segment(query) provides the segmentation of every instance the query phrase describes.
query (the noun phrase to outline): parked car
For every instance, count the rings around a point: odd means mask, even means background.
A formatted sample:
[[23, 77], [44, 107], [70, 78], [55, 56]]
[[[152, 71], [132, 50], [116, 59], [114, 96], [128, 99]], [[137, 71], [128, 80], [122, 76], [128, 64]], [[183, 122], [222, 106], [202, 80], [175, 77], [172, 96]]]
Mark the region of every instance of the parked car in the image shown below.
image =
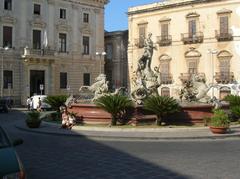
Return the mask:
[[51, 108], [52, 107], [48, 104], [44, 102], [44, 101], [47, 96], [45, 95], [35, 95], [31, 97], [32, 99], [33, 104], [32, 105], [32, 109], [36, 110], [38, 108], [39, 104], [39, 97], [41, 101], [41, 107], [39, 107], [43, 110], [50, 110]]
[[0, 167], [0, 178], [3, 179], [13, 179], [11, 178], [18, 179], [25, 179], [26, 175], [24, 170], [23, 165], [14, 147], [15, 146], [23, 143], [24, 142], [20, 139], [13, 141], [11, 141], [7, 134], [0, 125], [0, 160], [1, 158]]
[[8, 113], [9, 109], [9, 107], [7, 101], [8, 100], [2, 99], [0, 99], [0, 112], [3, 112]]

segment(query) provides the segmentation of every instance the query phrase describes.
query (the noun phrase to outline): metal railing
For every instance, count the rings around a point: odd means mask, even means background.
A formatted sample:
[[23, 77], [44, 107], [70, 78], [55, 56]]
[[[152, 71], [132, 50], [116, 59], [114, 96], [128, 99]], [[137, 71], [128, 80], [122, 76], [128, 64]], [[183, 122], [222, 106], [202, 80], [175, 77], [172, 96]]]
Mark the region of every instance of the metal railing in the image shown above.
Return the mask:
[[191, 80], [193, 74], [194, 75], [198, 75], [199, 79], [205, 80], [205, 73], [180, 73], [179, 79], [183, 82], [185, 82]]
[[161, 82], [164, 84], [171, 84], [173, 82], [172, 77], [172, 75], [170, 74], [165, 74], [161, 73]]
[[231, 29], [227, 29], [229, 30], [222, 32], [224, 31], [219, 30], [215, 30], [215, 36], [218, 41], [229, 41], [233, 40], [233, 33]]
[[230, 83], [234, 81], [234, 73], [232, 72], [216, 72], [215, 75], [215, 79], [217, 83], [221, 83], [223, 84]]
[[166, 35], [164, 36], [157, 36], [157, 42], [159, 45], [160, 46], [167, 46], [172, 44], [172, 36], [170, 35]]
[[198, 43], [202, 43], [203, 41], [204, 36], [202, 32], [196, 32], [195, 34], [189, 33], [183, 33], [181, 34], [181, 38], [184, 44], [191, 44]]

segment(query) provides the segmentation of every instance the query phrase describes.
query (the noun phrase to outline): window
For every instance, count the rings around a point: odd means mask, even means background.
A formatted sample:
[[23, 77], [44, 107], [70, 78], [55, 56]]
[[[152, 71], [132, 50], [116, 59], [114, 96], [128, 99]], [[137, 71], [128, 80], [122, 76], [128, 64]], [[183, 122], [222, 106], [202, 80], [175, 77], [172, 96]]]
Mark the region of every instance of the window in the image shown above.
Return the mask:
[[196, 20], [195, 19], [193, 20], [189, 20], [189, 37], [192, 37], [196, 35], [196, 29], [197, 31], [196, 26]]
[[12, 0], [4, 0], [4, 9], [7, 10], [12, 10]]
[[65, 72], [60, 72], [60, 88], [62, 89], [66, 89], [67, 87], [67, 73]]
[[59, 51], [62, 52], [66, 52], [67, 48], [66, 50], [66, 41], [67, 35], [63, 33], [59, 33]]
[[41, 49], [41, 31], [39, 30], [33, 30], [33, 49]]
[[162, 62], [160, 65], [160, 70], [162, 78], [162, 80], [165, 81], [163, 82], [168, 81], [169, 75], [169, 62]]
[[33, 13], [36, 15], [40, 15], [41, 9], [41, 5], [39, 4], [34, 4], [34, 9]]
[[228, 59], [223, 59], [219, 60], [220, 65], [219, 63], [220, 73], [224, 75], [228, 75], [230, 72], [230, 60]]
[[4, 83], [3, 88], [5, 89], [12, 88], [13, 84], [13, 75], [12, 71], [6, 70], [5, 69], [3, 73]]
[[161, 90], [161, 96], [166, 96], [170, 97], [170, 91], [168, 87], [163, 87]]
[[90, 86], [90, 73], [84, 73], [83, 76], [83, 85], [86, 86]]
[[83, 54], [89, 54], [89, 37], [87, 36], [83, 36]]
[[146, 36], [146, 26], [144, 25], [139, 25], [139, 48], [142, 48], [144, 45], [144, 40]]
[[161, 39], [163, 40], [168, 39], [168, 24], [167, 23], [163, 23], [162, 25], [161, 23]]
[[83, 13], [83, 22], [85, 23], [89, 23], [89, 14], [87, 13]]
[[188, 65], [188, 73], [192, 74], [196, 74], [197, 72], [197, 62], [196, 61], [192, 61], [188, 63], [189, 67]]
[[112, 60], [113, 56], [113, 45], [111, 44], [107, 44], [106, 47], [106, 59], [111, 60]]
[[11, 48], [12, 46], [12, 27], [7, 26], [3, 26], [3, 47], [7, 47]]
[[66, 19], [66, 9], [60, 9], [60, 18], [62, 19]]
[[223, 34], [228, 34], [228, 25], [229, 27], [228, 20], [228, 16], [221, 16], [220, 19], [220, 35]]

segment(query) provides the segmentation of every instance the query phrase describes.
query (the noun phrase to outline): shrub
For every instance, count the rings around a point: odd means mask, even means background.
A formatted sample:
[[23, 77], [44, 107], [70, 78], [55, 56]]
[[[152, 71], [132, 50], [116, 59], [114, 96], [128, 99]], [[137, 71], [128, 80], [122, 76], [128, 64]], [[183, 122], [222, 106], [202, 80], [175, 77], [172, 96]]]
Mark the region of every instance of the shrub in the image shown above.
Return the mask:
[[210, 125], [216, 127], [229, 127], [230, 121], [227, 114], [226, 114], [224, 110], [220, 109], [216, 109], [215, 108], [214, 113], [210, 120]]
[[157, 116], [156, 124], [159, 125], [161, 125], [162, 119], [165, 115], [177, 112], [179, 111], [179, 105], [177, 101], [171, 97], [164, 96], [160, 96], [159, 95], [155, 96], [150, 96], [144, 100], [144, 109], [154, 112]]
[[52, 105], [50, 106], [54, 109], [53, 110], [59, 111], [60, 106], [66, 105], [64, 104], [67, 99], [67, 96], [65, 95], [54, 95], [52, 96], [47, 96], [44, 101], [46, 103], [50, 105]]
[[133, 102], [126, 96], [120, 95], [118, 94], [114, 95], [108, 94], [110, 95], [105, 95], [95, 100], [95, 104], [99, 107], [111, 114], [112, 119], [111, 121], [111, 125], [116, 125], [117, 121], [118, 119], [119, 121], [119, 117], [126, 113], [126, 110], [131, 107], [133, 107]]
[[234, 95], [229, 95], [225, 97], [224, 100], [228, 102], [229, 102], [230, 107], [236, 106], [240, 106], [240, 96]]
[[231, 111], [235, 118], [236, 117], [238, 120], [240, 117], [240, 106], [234, 106], [230, 108]]

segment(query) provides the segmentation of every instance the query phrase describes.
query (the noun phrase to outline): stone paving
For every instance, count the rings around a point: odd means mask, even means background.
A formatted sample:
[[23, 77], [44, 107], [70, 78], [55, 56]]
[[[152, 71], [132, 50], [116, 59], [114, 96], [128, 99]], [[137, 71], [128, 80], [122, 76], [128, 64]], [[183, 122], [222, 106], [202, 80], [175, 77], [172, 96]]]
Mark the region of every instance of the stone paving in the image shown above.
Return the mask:
[[[25, 167], [28, 179], [150, 179], [148, 178], [157, 179], [181, 179], [204, 178], [219, 179], [224, 178], [233, 179], [237, 178], [239, 171], [239, 156], [240, 144], [238, 140], [229, 142], [225, 140], [211, 140], [211, 142], [199, 142], [197, 139], [186, 143], [179, 139], [173, 142], [166, 141], [162, 142], [145, 140], [140, 142], [134, 141], [127, 142], [114, 140], [110, 141], [94, 140], [87, 138], [91, 135], [84, 132], [91, 132], [95, 137], [101, 133], [109, 134], [108, 137], [114, 134], [122, 135], [123, 131], [110, 131], [111, 129], [107, 131], [98, 131], [92, 127], [93, 131], [85, 131], [81, 128], [76, 127], [73, 131], [60, 129], [55, 125], [44, 123], [41, 128], [29, 132], [24, 123], [24, 114], [17, 111], [13, 111], [8, 114], [0, 114], [0, 124], [7, 129], [12, 138], [21, 137], [24, 141], [23, 145], [18, 146], [17, 150], [22, 160]], [[183, 128], [183, 129], [165, 129], [167, 134], [167, 130], [172, 131], [172, 133], [183, 132], [194, 133], [189, 129]], [[139, 134], [144, 132], [144, 136], [149, 136], [149, 132], [145, 131], [134, 131], [124, 131], [131, 135], [136, 132]], [[207, 127], [198, 129], [193, 129], [195, 132], [200, 130], [207, 131]], [[150, 133], [161, 133], [157, 129], [151, 129], [156, 131]], [[51, 135], [46, 133], [47, 130], [52, 131]], [[213, 134], [208, 133], [209, 137]], [[90, 128], [84, 128], [86, 130]], [[78, 137], [84, 135], [84, 137]]]

